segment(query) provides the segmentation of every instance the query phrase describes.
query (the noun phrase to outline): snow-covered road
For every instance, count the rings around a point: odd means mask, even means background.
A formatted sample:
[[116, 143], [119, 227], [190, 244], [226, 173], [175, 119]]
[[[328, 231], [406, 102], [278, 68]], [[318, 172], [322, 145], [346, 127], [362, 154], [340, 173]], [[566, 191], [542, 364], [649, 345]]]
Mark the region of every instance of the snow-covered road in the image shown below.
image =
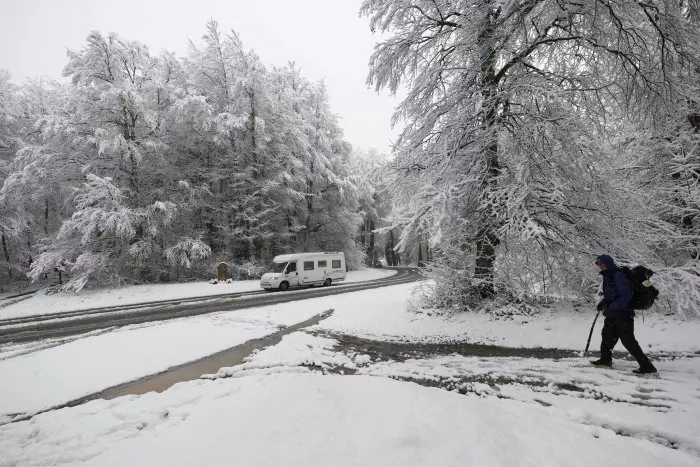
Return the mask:
[[[183, 283], [174, 283], [139, 285], [126, 287], [83, 290], [79, 294], [61, 293], [48, 294], [43, 290], [20, 301], [14, 302], [4, 307], [0, 301], [0, 319], [6, 319], [83, 310], [96, 308], [138, 304], [158, 301], [230, 294], [256, 291], [260, 291], [260, 280], [251, 280], [212, 284], [206, 281]], [[387, 269], [373, 269], [368, 268], [355, 271], [349, 271], [345, 283], [353, 283], [370, 281], [389, 277], [396, 274], [397, 270]]]
[[350, 299], [335, 295], [267, 306], [215, 313], [188, 318], [134, 325], [70, 340], [45, 341], [32, 345], [6, 346], [0, 350], [0, 421], [38, 412], [76, 400], [114, 386], [175, 367], [274, 333], [281, 327], [290, 326], [335, 308], [368, 308], [376, 301], [376, 297], [388, 297], [398, 294], [399, 300], [405, 300], [406, 288], [394, 286], [370, 291], [353, 293]]
[[286, 326], [308, 319], [318, 313], [316, 308], [298, 307], [280, 312], [274, 308], [244, 310], [207, 316], [125, 327], [109, 332], [91, 336], [33, 352], [28, 348], [28, 353], [0, 361], [0, 419], [11, 414], [30, 414], [61, 405], [107, 388], [173, 367], [273, 333], [281, 326]]
[[421, 277], [414, 268], [401, 268], [394, 270], [381, 270], [382, 276], [378, 279], [363, 281], [354, 280], [350, 283], [335, 286], [296, 290], [278, 294], [261, 291], [227, 294], [185, 297], [171, 300], [105, 307], [74, 311], [63, 311], [55, 313], [4, 319], [0, 319], [0, 344], [25, 342], [57, 338], [87, 333], [113, 327], [119, 327], [207, 314], [222, 311], [227, 311], [264, 306], [344, 293], [415, 281]]

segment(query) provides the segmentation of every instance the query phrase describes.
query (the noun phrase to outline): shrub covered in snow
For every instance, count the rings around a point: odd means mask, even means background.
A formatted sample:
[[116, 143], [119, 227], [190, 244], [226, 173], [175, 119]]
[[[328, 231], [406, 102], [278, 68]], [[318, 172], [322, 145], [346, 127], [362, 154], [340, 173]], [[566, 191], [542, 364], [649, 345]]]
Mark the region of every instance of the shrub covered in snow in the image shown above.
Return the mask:
[[259, 279], [266, 271], [266, 267], [258, 262], [252, 261], [247, 261], [242, 263], [236, 263], [234, 262], [230, 263], [229, 272], [232, 279], [237, 280], [242, 280]]
[[193, 261], [202, 260], [208, 257], [211, 253], [211, 248], [199, 239], [185, 238], [175, 245], [165, 250], [165, 256], [172, 264], [189, 268], [191, 267]]

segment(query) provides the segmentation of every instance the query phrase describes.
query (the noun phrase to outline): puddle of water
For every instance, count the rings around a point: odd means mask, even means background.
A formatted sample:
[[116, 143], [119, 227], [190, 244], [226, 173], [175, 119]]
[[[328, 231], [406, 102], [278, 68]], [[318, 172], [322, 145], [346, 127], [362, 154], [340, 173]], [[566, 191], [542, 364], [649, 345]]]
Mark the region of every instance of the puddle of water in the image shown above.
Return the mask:
[[114, 387], [72, 402], [68, 405], [77, 405], [94, 399], [104, 399], [108, 400], [127, 395], [139, 395], [151, 392], [162, 392], [178, 383], [199, 379], [202, 375], [216, 373], [221, 368], [234, 366], [244, 363], [244, 359], [258, 349], [278, 344], [282, 339], [286, 335], [317, 324], [328, 317], [333, 313], [331, 309], [306, 321], [287, 327], [265, 337], [248, 341], [242, 344], [190, 363], [169, 369], [161, 373], [143, 378]]

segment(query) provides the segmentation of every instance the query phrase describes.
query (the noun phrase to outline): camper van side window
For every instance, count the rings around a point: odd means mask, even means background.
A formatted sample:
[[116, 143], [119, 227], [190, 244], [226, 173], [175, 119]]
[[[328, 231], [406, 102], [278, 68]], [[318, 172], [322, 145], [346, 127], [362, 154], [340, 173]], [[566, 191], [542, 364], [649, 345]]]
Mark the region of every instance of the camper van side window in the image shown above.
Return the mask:
[[325, 260], [319, 260], [318, 262], [318, 266], [319, 268], [323, 268], [327, 267], [327, 261]]
[[332, 268], [335, 269], [339, 269], [342, 267], [341, 264], [341, 260], [332, 260]]
[[310, 270], [314, 270], [314, 261], [304, 261], [304, 269], [305, 271]]
[[296, 265], [297, 267], [296, 263], [289, 263], [286, 274], [289, 274], [293, 272], [296, 272], [297, 268]]

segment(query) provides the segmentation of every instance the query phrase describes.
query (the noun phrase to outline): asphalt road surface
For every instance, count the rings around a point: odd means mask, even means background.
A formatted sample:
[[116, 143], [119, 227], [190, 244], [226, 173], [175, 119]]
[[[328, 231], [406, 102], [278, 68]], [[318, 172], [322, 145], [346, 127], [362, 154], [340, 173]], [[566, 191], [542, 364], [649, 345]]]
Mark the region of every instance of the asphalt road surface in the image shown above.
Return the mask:
[[250, 308], [372, 289], [413, 282], [419, 280], [421, 276], [417, 268], [396, 268], [397, 274], [377, 280], [347, 284], [294, 290], [286, 292], [271, 292], [259, 291], [171, 300], [101, 308], [0, 320], [0, 344], [25, 342], [69, 336], [104, 329], [154, 321], [159, 321], [199, 315], [216, 312]]

